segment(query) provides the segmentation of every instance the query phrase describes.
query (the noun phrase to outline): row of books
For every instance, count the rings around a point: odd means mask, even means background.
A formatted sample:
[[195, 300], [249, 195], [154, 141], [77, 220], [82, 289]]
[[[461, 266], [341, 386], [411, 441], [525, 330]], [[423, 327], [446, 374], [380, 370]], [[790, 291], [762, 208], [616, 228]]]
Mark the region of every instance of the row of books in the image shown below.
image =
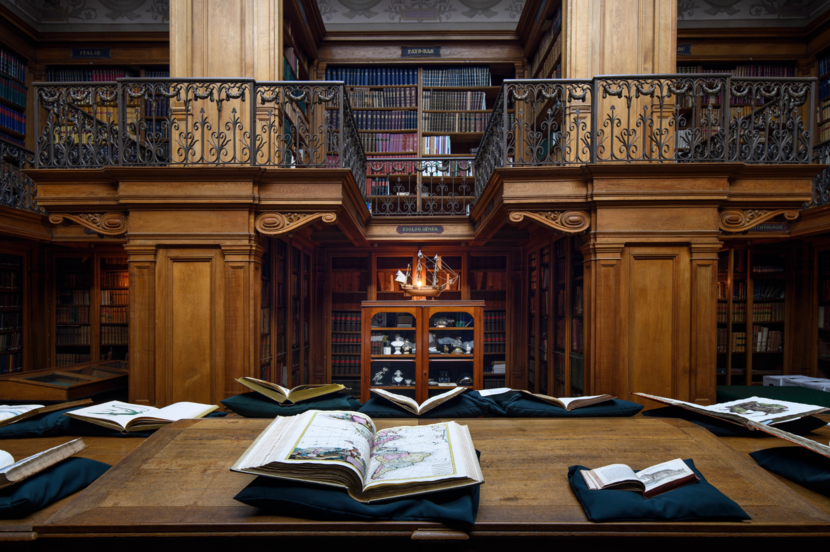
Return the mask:
[[270, 334], [271, 330], [271, 307], [261, 308], [261, 323], [260, 334]]
[[821, 123], [830, 120], [830, 99], [819, 102], [819, 122]]
[[504, 331], [506, 328], [506, 311], [485, 311], [483, 318], [484, 331]]
[[369, 88], [351, 88], [348, 92], [348, 96], [351, 107], [356, 108], [379, 108], [402, 107], [417, 107], [417, 87], [407, 87], [405, 88], [386, 88], [382, 90], [373, 90]]
[[59, 305], [73, 305], [80, 306], [84, 305], [88, 306], [90, 303], [90, 294], [89, 290], [77, 289], [58, 289], [56, 293], [57, 303]]
[[728, 257], [728, 253], [719, 254], [718, 261], [718, 273], [728, 273], [728, 264], [729, 260]]
[[830, 329], [830, 308], [826, 308], [825, 306], [818, 306], [818, 329]]
[[117, 69], [72, 69], [63, 68], [59, 69], [51, 69], [47, 70], [47, 80], [50, 82], [109, 82], [121, 78], [133, 77], [134, 75], [125, 70]]
[[170, 114], [170, 101], [166, 98], [157, 98], [145, 100], [144, 111], [144, 117], [162, 117], [167, 118]]
[[584, 390], [584, 358], [580, 355], [571, 355], [571, 385], [572, 387], [570, 395], [572, 397], [576, 397], [581, 396], [582, 393], [580, 392]]
[[15, 290], [19, 289], [22, 283], [21, 276], [19, 272], [13, 271], [0, 271], [0, 289], [11, 290]]
[[374, 153], [407, 152], [415, 152], [417, 143], [417, 133], [400, 134], [378, 133], [363, 133], [360, 137], [365, 152]]
[[167, 70], [145, 70], [145, 77], [150, 78], [170, 78], [170, 73], [169, 69]]
[[753, 339], [752, 348], [753, 352], [779, 352], [783, 350], [783, 331], [771, 330], [768, 327], [753, 325]]
[[18, 268], [22, 268], [22, 256], [13, 254], [0, 253], [0, 266]]
[[261, 364], [269, 363], [272, 359], [271, 339], [271, 335], [269, 334], [267, 335], [261, 335], [261, 352], [260, 354]]
[[480, 87], [492, 85], [489, 66], [470, 66], [468, 67], [453, 67], [437, 68], [429, 67], [423, 69], [423, 87]]
[[0, 331], [20, 329], [22, 324], [22, 318], [20, 312], [0, 312]]
[[0, 374], [7, 374], [23, 371], [22, 360], [22, 353], [15, 353], [17, 354], [0, 355]]
[[505, 387], [505, 378], [491, 377], [487, 377], [489, 378], [484, 379], [483, 386], [484, 389], [499, 389]]
[[129, 290], [101, 290], [101, 300], [100, 304], [108, 306], [110, 305], [121, 306], [125, 306], [129, 304]]
[[344, 311], [336, 311], [332, 313], [332, 332], [359, 332], [361, 328], [361, 316], [360, 312]]
[[22, 82], [25, 82], [25, 73], [26, 65], [23, 59], [17, 56], [8, 50], [4, 49], [0, 49], [0, 72], [4, 73]]
[[486, 110], [486, 96], [485, 92], [479, 91], [453, 91], [431, 90], [423, 90], [423, 110], [447, 111]]
[[26, 118], [25, 114], [4, 106], [0, 106], [0, 126], [8, 130], [20, 133], [25, 135], [25, 126]]
[[126, 259], [116, 258], [105, 258], [101, 260], [101, 270], [122, 270], [126, 272], [128, 269], [128, 264]]
[[732, 332], [732, 345], [731, 349], [733, 353], [738, 352], [746, 352], [746, 332]]
[[22, 347], [22, 332], [16, 332], [14, 333], [0, 334], [0, 353], [5, 352], [10, 352], [18, 350]]
[[[356, 125], [359, 130], [417, 130], [417, 111], [380, 111], [368, 110], [354, 112]], [[339, 116], [339, 112], [331, 111], [328, 113], [335, 115], [335, 121]], [[338, 128], [339, 124], [333, 123], [333, 128]]]
[[90, 326], [80, 326], [78, 327], [60, 327], [56, 328], [56, 345], [90, 345]]
[[55, 320], [57, 324], [90, 324], [89, 313], [89, 308], [84, 306], [60, 306], [56, 308], [56, 318]]
[[[342, 334], [334, 334], [331, 341], [332, 347], [332, 353], [346, 354], [360, 353], [361, 348], [360, 341], [360, 336], [355, 334], [350, 335]], [[376, 355], [380, 353], [372, 353]]]
[[333, 272], [331, 275], [331, 288], [333, 292], [350, 292], [365, 291], [368, 286], [369, 272], [353, 271], [355, 272]]
[[717, 353], [728, 353], [728, 328], [717, 328]]
[[677, 73], [728, 73], [733, 76], [744, 77], [792, 77], [795, 73], [795, 68], [791, 65], [748, 64], [739, 65], [734, 68], [710, 68], [699, 65], [686, 65], [677, 67]]
[[56, 275], [56, 285], [58, 288], [87, 287], [91, 286], [92, 282], [92, 275], [88, 273], [58, 272]]
[[57, 366], [68, 366], [81, 363], [90, 362], [91, 358], [90, 354], [62, 353], [55, 355], [56, 363]]
[[574, 300], [573, 309], [573, 314], [577, 316], [582, 315], [584, 311], [584, 295], [582, 286], [576, 286], [574, 291], [573, 302]]
[[506, 343], [504, 335], [497, 336], [484, 336], [484, 346], [483, 353], [501, 353], [506, 351]]
[[367, 187], [370, 191], [371, 196], [389, 196], [389, 182], [387, 177], [374, 177], [372, 178], [367, 178]]
[[784, 322], [784, 303], [780, 302], [778, 303], [763, 303], [753, 304], [753, 322]]
[[444, 155], [451, 154], [451, 141], [450, 136], [428, 136], [424, 138], [424, 155]]
[[100, 335], [101, 345], [125, 345], [128, 343], [129, 329], [127, 326], [102, 326]]
[[821, 75], [830, 72], [830, 55], [827, 55], [818, 60], [818, 74]]
[[817, 144], [823, 142], [830, 140], [830, 122], [819, 125]]
[[583, 350], [584, 346], [583, 335], [583, 323], [582, 319], [575, 318], [571, 320], [572, 326], [572, 338], [571, 349], [575, 351], [579, 351]]
[[127, 307], [101, 307], [101, 323], [124, 324], [129, 323], [129, 313]]
[[25, 142], [19, 138], [11, 136], [3, 131], [2, 133], [2, 128], [0, 128], [0, 139], [13, 144], [21, 147], [25, 147]]
[[537, 71], [542, 62], [548, 58], [543, 57], [555, 37], [557, 41], [561, 41], [560, 33], [561, 25], [561, 6], [556, 11], [551, 20], [551, 26], [543, 35], [537, 48], [537, 50], [531, 62], [531, 75], [536, 75]]
[[754, 281], [754, 290], [753, 299], [773, 299], [784, 298], [785, 291], [784, 284], [776, 281]]
[[752, 268], [752, 274], [767, 273], [784, 273], [785, 269], [782, 265], [765, 265], [767, 266], [759, 265], [754, 265]]
[[428, 132], [483, 132], [490, 118], [491, 113], [423, 113], [423, 131]]
[[417, 85], [417, 68], [383, 67], [326, 67], [326, 81], [343, 81], [346, 85], [367, 86], [384, 86]]
[[21, 293], [10, 293], [0, 293], [0, 308], [17, 308], [21, 307]]
[[[733, 300], [746, 300], [747, 296], [747, 281], [738, 281], [733, 283]], [[728, 282], [717, 282], [718, 296], [718, 300], [728, 300]]]
[[100, 284], [102, 287], [123, 288], [128, 288], [128, 272], [105, 272], [101, 274], [100, 280]]
[[9, 101], [25, 109], [26, 105], [26, 97], [28, 88], [24, 86], [24, 85], [6, 77], [0, 76], [0, 97]]
[[360, 374], [361, 361], [359, 356], [350, 356], [332, 355], [332, 376], [339, 376], [350, 375], [359, 376]]

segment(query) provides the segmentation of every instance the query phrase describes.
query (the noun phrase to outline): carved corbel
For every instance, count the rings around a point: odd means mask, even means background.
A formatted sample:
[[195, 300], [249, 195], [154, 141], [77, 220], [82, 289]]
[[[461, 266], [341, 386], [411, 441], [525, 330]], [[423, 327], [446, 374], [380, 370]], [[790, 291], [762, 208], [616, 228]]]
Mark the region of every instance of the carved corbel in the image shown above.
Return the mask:
[[128, 224], [127, 217], [121, 213], [102, 213], [80, 214], [54, 213], [49, 215], [49, 222], [53, 224], [60, 224], [67, 220], [74, 222], [99, 234], [110, 236], [117, 236], [126, 233], [128, 228]]
[[568, 211], [536, 212], [514, 211], [509, 213], [509, 221], [515, 223], [521, 222], [525, 217], [529, 218], [543, 225], [564, 233], [579, 233], [588, 229], [590, 225], [590, 216], [587, 212], [581, 211]]
[[262, 234], [271, 236], [289, 233], [318, 219], [322, 220], [324, 223], [331, 224], [337, 221], [337, 214], [332, 212], [318, 213], [279, 213], [273, 212], [259, 214], [255, 221], [255, 228]]
[[785, 209], [772, 210], [752, 209], [742, 210], [734, 209], [721, 211], [719, 221], [719, 227], [722, 231], [729, 232], [744, 232], [756, 226], [781, 215], [788, 220], [794, 220], [798, 218], [799, 214], [797, 210]]

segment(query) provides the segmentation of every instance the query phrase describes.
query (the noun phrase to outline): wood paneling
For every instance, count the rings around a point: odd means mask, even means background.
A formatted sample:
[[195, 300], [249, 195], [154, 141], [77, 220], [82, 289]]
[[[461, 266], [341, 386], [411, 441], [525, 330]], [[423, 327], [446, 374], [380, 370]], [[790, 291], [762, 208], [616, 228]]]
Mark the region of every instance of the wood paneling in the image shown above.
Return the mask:
[[130, 365], [129, 399], [131, 403], [149, 405], [155, 405], [156, 354], [156, 245], [127, 245], [123, 247], [129, 255], [130, 309], [130, 337], [129, 341]]

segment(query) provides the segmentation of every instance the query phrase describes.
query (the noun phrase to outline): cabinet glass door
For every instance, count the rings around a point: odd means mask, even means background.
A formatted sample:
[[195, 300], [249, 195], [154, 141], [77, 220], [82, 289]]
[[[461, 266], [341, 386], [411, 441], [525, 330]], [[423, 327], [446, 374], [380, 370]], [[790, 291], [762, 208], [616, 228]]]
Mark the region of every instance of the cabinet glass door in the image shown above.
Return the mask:
[[457, 312], [431, 312], [428, 323], [428, 396], [433, 396], [459, 386], [472, 389], [475, 384], [474, 358], [475, 354], [475, 326], [473, 312], [461, 311]]
[[416, 399], [417, 379], [417, 326], [418, 318], [415, 312], [390, 312], [376, 312], [372, 317], [370, 325], [371, 329], [369, 388], [379, 388]]

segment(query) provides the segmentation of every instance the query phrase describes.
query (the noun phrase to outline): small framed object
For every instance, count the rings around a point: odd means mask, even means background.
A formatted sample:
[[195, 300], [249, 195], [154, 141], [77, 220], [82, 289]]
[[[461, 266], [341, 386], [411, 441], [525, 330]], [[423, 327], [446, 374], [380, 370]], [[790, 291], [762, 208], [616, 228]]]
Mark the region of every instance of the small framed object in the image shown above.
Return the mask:
[[387, 323], [387, 316], [385, 312], [383, 313], [376, 313], [372, 318], [371, 323], [371, 327], [386, 327]]
[[449, 371], [440, 371], [439, 374], [438, 382], [439, 384], [444, 383], [451, 383]]

